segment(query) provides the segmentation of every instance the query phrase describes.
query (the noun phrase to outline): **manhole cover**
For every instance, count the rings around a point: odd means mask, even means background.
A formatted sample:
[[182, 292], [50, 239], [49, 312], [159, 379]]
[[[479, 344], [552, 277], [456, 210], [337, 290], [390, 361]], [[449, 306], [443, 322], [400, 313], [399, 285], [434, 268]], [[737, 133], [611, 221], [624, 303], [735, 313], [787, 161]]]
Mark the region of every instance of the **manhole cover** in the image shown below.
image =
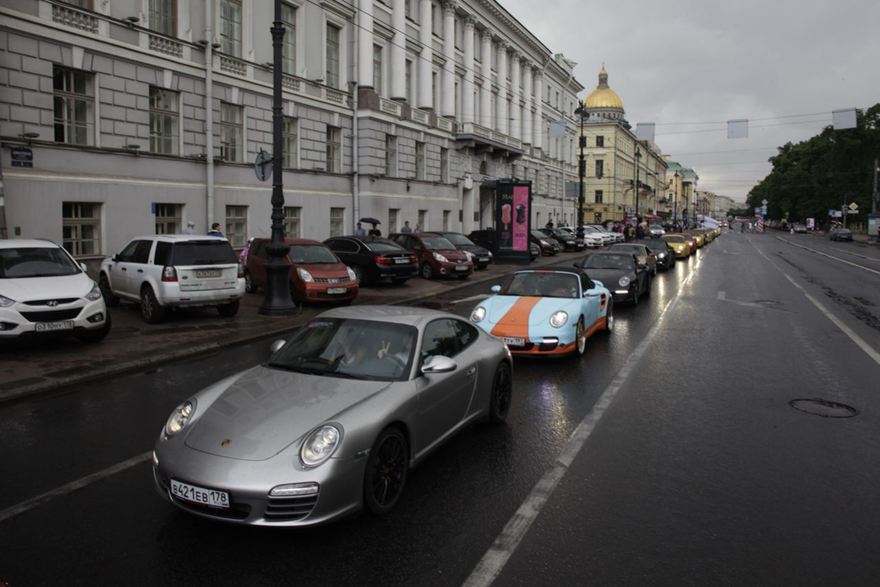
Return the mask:
[[828, 418], [849, 418], [858, 415], [858, 410], [845, 404], [822, 399], [796, 399], [789, 402], [792, 407], [800, 411], [810, 414]]

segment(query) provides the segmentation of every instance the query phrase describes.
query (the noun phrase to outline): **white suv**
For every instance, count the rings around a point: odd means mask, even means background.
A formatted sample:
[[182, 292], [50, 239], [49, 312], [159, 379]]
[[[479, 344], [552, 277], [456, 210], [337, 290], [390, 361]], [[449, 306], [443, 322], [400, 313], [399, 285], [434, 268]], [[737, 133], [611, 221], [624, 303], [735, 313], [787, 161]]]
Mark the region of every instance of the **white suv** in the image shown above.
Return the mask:
[[231, 317], [237, 313], [240, 299], [245, 293], [245, 282], [242, 269], [230, 244], [226, 239], [209, 236], [177, 235], [155, 235], [136, 238], [127, 244], [120, 253], [101, 262], [99, 285], [109, 305], [116, 305], [120, 298], [140, 302], [143, 320], [149, 324], [163, 321], [167, 308], [186, 307], [215, 306], [221, 316]]
[[20, 337], [54, 332], [71, 333], [84, 342], [98, 342], [106, 336], [111, 326], [111, 320], [99, 288], [67, 251], [51, 241], [39, 240], [13, 239], [0, 241], [0, 341], [16, 339]]

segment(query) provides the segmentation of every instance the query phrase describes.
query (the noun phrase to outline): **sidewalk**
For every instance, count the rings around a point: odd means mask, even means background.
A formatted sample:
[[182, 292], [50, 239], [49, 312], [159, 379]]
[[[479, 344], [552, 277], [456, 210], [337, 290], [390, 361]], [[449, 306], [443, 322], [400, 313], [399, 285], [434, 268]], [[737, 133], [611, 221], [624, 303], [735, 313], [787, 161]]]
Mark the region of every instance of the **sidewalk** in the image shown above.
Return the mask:
[[[145, 369], [170, 361], [201, 354], [263, 338], [286, 335], [332, 305], [305, 305], [299, 314], [287, 317], [271, 317], [257, 314], [263, 298], [263, 292], [245, 295], [235, 318], [222, 318], [212, 309], [171, 312], [164, 324], [150, 325], [142, 321], [138, 304], [124, 303], [111, 309], [113, 324], [110, 334], [100, 343], [91, 345], [78, 342], [74, 339], [40, 340], [0, 346], [0, 402], [94, 379]], [[387, 285], [362, 288], [354, 304], [403, 304], [412, 303], [479, 283], [498, 283], [505, 274], [524, 267], [520, 265], [493, 265], [487, 269], [476, 272], [467, 280], [449, 279], [426, 281], [418, 276], [399, 286]], [[540, 267], [563, 262], [572, 262], [584, 253], [561, 253], [552, 257], [539, 257], [529, 267]]]

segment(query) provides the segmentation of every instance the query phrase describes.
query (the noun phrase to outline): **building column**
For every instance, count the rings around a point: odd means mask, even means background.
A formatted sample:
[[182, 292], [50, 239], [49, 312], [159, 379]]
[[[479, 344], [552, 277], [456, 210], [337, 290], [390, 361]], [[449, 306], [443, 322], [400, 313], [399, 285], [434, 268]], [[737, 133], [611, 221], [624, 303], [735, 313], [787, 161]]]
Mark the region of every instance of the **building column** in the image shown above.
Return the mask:
[[519, 140], [522, 135], [521, 80], [521, 65], [520, 56], [514, 52], [511, 56], [512, 61], [511, 82], [512, 92], [510, 136]]
[[472, 188], [469, 189], [462, 186], [462, 230], [464, 234], [468, 234], [474, 230], [474, 198], [476, 189], [475, 185], [471, 182]]
[[510, 127], [509, 122], [508, 103], [509, 83], [507, 79], [508, 66], [507, 51], [507, 43], [503, 40], [499, 40], [497, 49], [498, 53], [497, 62], [497, 68], [499, 87], [499, 95], [496, 125], [497, 130], [508, 136]]
[[405, 60], [405, 46], [406, 42], [405, 35], [405, 0], [393, 0], [392, 25], [394, 31], [391, 46], [390, 76], [391, 98], [397, 100], [406, 100], [406, 83]]
[[455, 62], [454, 33], [455, 13], [456, 5], [454, 1], [446, 1], [443, 5], [443, 53], [445, 61], [443, 69], [442, 90], [442, 115], [445, 117], [454, 117], [455, 113], [455, 93], [454, 89], [455, 73]]
[[469, 16], [464, 20], [464, 61], [465, 73], [462, 90], [462, 123], [474, 123], [474, 56], [474, 27], [475, 23], [474, 19]]
[[539, 71], [535, 76], [534, 82], [535, 86], [535, 98], [536, 110], [533, 125], [533, 139], [532, 143], [535, 148], [539, 149], [543, 149], [543, 74]]
[[421, 46], [419, 63], [418, 96], [417, 104], [419, 108], [428, 109], [434, 109], [432, 86], [432, 65], [433, 61], [432, 38], [432, 0], [420, 0], [420, 26], [419, 39]]
[[359, 28], [358, 37], [358, 84], [362, 87], [373, 87], [373, 78], [374, 74], [373, 67], [373, 4], [371, 0], [366, 2], [361, 2], [357, 19]]
[[480, 92], [481, 108], [481, 125], [490, 130], [495, 128], [492, 113], [492, 85], [491, 62], [492, 41], [493, 33], [488, 29], [483, 29], [481, 37], [481, 45], [482, 67], [481, 71], [483, 82]]
[[532, 75], [533, 73], [532, 65], [525, 61], [523, 88], [525, 99], [525, 103], [521, 139], [524, 144], [532, 144], [533, 125], [532, 118], [532, 109], [534, 105], [534, 100], [532, 94], [533, 87], [532, 83], [533, 79]]

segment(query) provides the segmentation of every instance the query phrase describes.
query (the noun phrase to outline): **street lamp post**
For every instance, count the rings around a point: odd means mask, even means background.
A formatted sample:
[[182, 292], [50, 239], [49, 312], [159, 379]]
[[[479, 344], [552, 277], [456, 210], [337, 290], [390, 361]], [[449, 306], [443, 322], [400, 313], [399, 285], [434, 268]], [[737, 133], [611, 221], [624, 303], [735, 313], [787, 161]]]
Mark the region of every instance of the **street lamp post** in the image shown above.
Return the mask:
[[584, 214], [584, 182], [586, 167], [584, 151], [586, 144], [586, 138], [584, 135], [584, 121], [589, 115], [581, 102], [575, 110], [575, 114], [579, 116], [580, 120], [579, 152], [578, 163], [579, 190], [578, 197], [578, 213], [576, 235], [576, 241], [579, 245], [584, 242], [584, 224], [583, 220]]
[[637, 142], [635, 150], [635, 180], [634, 184], [635, 194], [635, 214], [636, 220], [638, 223], [639, 215], [639, 172], [641, 153]]
[[678, 171], [674, 171], [673, 196], [673, 225], [678, 221], [678, 208], [677, 208], [679, 184], [680, 175], [679, 175]]
[[290, 268], [284, 261], [289, 249], [284, 240], [283, 209], [284, 205], [282, 167], [283, 158], [282, 109], [282, 43], [285, 32], [281, 17], [281, 0], [274, 0], [274, 21], [271, 30], [273, 45], [273, 184], [271, 200], [272, 207], [271, 242], [266, 248], [269, 259], [265, 267], [267, 275], [267, 284], [264, 301], [259, 310], [260, 315], [289, 315], [295, 312], [297, 308], [291, 297], [288, 274]]

